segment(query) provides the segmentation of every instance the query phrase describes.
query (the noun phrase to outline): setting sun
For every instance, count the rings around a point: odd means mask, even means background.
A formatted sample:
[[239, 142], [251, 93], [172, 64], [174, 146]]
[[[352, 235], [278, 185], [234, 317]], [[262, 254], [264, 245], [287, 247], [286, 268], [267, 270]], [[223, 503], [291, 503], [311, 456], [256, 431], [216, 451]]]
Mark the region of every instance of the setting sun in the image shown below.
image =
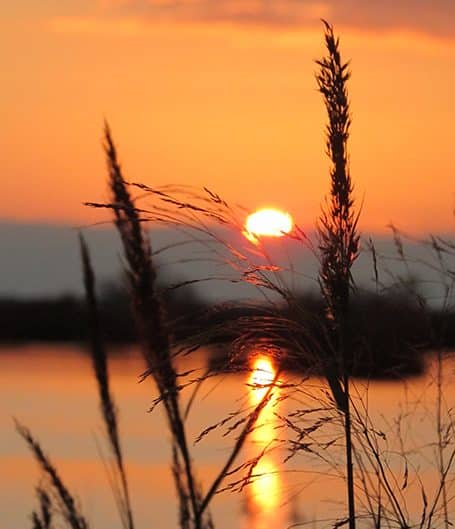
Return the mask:
[[292, 230], [293, 224], [292, 218], [289, 214], [278, 209], [270, 208], [266, 208], [255, 211], [246, 218], [245, 229], [246, 236], [252, 240], [257, 240], [258, 236], [280, 237], [288, 233]]

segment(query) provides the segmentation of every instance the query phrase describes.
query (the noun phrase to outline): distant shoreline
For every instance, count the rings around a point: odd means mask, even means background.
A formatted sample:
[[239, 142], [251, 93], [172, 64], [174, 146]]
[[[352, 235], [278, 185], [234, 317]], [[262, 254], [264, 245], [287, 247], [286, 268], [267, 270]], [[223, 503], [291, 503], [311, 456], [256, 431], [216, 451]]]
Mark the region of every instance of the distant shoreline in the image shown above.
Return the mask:
[[[433, 309], [421, 310], [412, 300], [403, 295], [377, 295], [370, 293], [354, 297], [351, 316], [354, 340], [352, 347], [352, 371], [354, 376], [368, 376], [387, 379], [418, 374], [423, 371], [425, 354], [436, 346], [449, 350], [455, 348], [455, 312], [439, 312]], [[3, 324], [0, 329], [0, 348], [38, 343], [86, 345], [89, 341], [87, 316], [84, 300], [73, 295], [58, 298], [35, 300], [0, 299], [0, 317]], [[223, 370], [233, 363], [227, 352], [227, 345], [236, 339], [237, 322], [269, 313], [267, 307], [228, 303], [216, 309], [188, 291], [165, 298], [167, 322], [176, 341], [183, 343], [207, 328], [213, 331], [210, 340], [205, 346], [214, 346], [210, 364], [213, 368]], [[135, 328], [126, 293], [122, 291], [110, 290], [99, 300], [104, 341], [111, 347], [132, 347], [136, 342]], [[308, 320], [300, 323], [316, 335], [321, 332], [320, 323], [323, 319], [323, 303], [318, 295], [302, 295], [296, 298], [300, 307], [304, 307], [309, 316]], [[296, 353], [291, 352], [280, 355], [283, 369], [311, 370], [313, 365], [305, 356], [296, 357]], [[257, 329], [254, 336], [258, 343], [276, 343], [278, 350], [288, 337], [275, 333], [271, 336]], [[282, 308], [276, 315], [298, 321], [299, 317], [290, 310]], [[245, 366], [245, 358], [236, 357], [239, 367]], [[433, 337], [436, 332], [437, 344]]]

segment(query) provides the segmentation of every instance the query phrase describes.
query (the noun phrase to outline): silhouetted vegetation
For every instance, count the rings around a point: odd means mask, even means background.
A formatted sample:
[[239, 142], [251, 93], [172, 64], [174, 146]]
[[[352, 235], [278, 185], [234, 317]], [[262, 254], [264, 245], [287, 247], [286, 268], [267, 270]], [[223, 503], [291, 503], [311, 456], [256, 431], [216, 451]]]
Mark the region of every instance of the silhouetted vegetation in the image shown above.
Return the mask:
[[[286, 284], [281, 267], [273, 263], [259, 237], [247, 247], [235, 247], [215, 233], [207, 219], [240, 231], [244, 228], [234, 209], [217, 194], [205, 188], [200, 192], [177, 186], [160, 189], [125, 182], [109, 127], [105, 127], [104, 145], [109, 175], [110, 203], [89, 205], [110, 210], [122, 242], [127, 291], [112, 286], [104, 290], [98, 302], [88, 247], [80, 238], [87, 303], [71, 298], [32, 302], [3, 301], [0, 310], [8, 314], [0, 340], [88, 340], [110, 456], [111, 483], [123, 529], [134, 529], [126, 466], [121, 444], [115, 404], [109, 382], [108, 355], [104, 343], [137, 342], [147, 368], [141, 377], [153, 379], [157, 395], [153, 407], [160, 404], [165, 416], [172, 457], [172, 472], [178, 502], [179, 524], [182, 529], [213, 529], [210, 502], [221, 490], [241, 490], [252, 481], [258, 462], [276, 444], [285, 445], [289, 453], [284, 463], [297, 454], [323, 464], [344, 482], [347, 500], [340, 519], [330, 521], [330, 526], [355, 528], [358, 520], [367, 520], [374, 528], [434, 528], [436, 520], [448, 529], [451, 477], [455, 456], [452, 408], [444, 401], [443, 348], [454, 346], [455, 311], [449, 307], [454, 283], [453, 270], [446, 268], [443, 253], [455, 254], [454, 248], [432, 242], [446, 290], [445, 302], [440, 310], [430, 309], [415, 291], [397, 289], [377, 293], [357, 291], [351, 269], [360, 249], [347, 149], [351, 119], [346, 87], [349, 76], [348, 65], [340, 60], [339, 43], [330, 25], [324, 21], [327, 55], [318, 62], [317, 82], [328, 113], [326, 145], [330, 161], [330, 194], [319, 222], [316, 244], [297, 226], [289, 238], [318, 256], [320, 294], [299, 295]], [[181, 288], [158, 288], [152, 244], [145, 230], [146, 221], [161, 222], [206, 236], [206, 245], [239, 275], [229, 280], [253, 284], [268, 302], [261, 304], [222, 303], [212, 308], [188, 291], [191, 278]], [[425, 483], [401, 432], [402, 415], [396, 419], [396, 439], [390, 443], [385, 433], [378, 429], [369, 411], [368, 383], [357, 386], [352, 377], [404, 378], [424, 371], [424, 353], [436, 347], [437, 372], [434, 380], [437, 390], [433, 440], [428, 443], [438, 475], [434, 487]], [[214, 429], [225, 427], [236, 439], [207, 485], [200, 483], [187, 426], [188, 414], [200, 385], [220, 372], [245, 370], [258, 350], [273, 357], [277, 368], [271, 379], [252, 384], [265, 392], [255, 404], [243, 406], [200, 432], [197, 442]], [[40, 509], [31, 515], [35, 528], [49, 526], [49, 509], [55, 510], [70, 529], [87, 529], [87, 522], [53, 464], [29, 430], [17, 422], [18, 433], [25, 439], [47, 480], [46, 487], [36, 490]], [[284, 416], [274, 411], [281, 423], [276, 435], [256, 456], [240, 463], [236, 461], [264, 408], [273, 403], [272, 396], [281, 389], [280, 402], [290, 399], [298, 408]], [[184, 374], [177, 372], [176, 359], [206, 345], [214, 350], [210, 369], [187, 380], [197, 369]], [[409, 513], [407, 487], [416, 486], [421, 496], [420, 512]], [[153, 202], [149, 210], [139, 209], [130, 191], [136, 187]], [[320, 391], [305, 385], [310, 375], [320, 375]], [[194, 390], [185, 403], [183, 391], [189, 387]], [[400, 240], [396, 238], [400, 258], [405, 259]], [[390, 461], [399, 456], [398, 468]], [[278, 438], [284, 430], [290, 438]]]
[[[353, 376], [391, 378], [419, 374], [423, 371], [425, 354], [434, 347], [455, 348], [455, 312], [422, 308], [415, 298], [403, 292], [387, 294], [363, 292], [352, 296], [349, 318], [347, 323], [352, 340], [348, 361]], [[85, 342], [88, 338], [87, 322], [89, 318], [84, 300], [74, 297], [66, 296], [58, 299], [24, 300], [0, 299], [0, 317], [4, 323], [0, 329], [0, 341], [4, 343], [20, 343], [37, 341], [54, 342]], [[202, 327], [207, 330], [217, 329], [209, 341], [212, 351], [211, 366], [221, 369], [230, 362], [225, 346], [235, 339], [237, 331], [235, 323], [240, 318], [267, 316], [270, 307], [235, 303], [226, 303], [215, 308], [196, 296], [190, 288], [162, 291], [166, 325], [170, 327], [174, 336], [181, 340], [192, 337]], [[99, 302], [99, 313], [104, 340], [112, 345], [131, 345], [137, 342], [132, 313], [127, 291], [113, 284], [103, 287]], [[311, 331], [311, 335], [321, 337], [325, 330], [321, 326], [325, 310], [322, 297], [315, 294], [295, 295], [296, 304], [306, 308], [304, 326]], [[291, 370], [302, 369], [302, 359], [297, 363], [291, 352], [282, 356], [282, 369]], [[292, 314], [292, 308], [282, 307], [282, 315], [294, 319], [298, 318], [300, 314]], [[268, 337], [264, 330], [258, 329], [256, 336], [259, 343]], [[314, 373], [315, 366], [307, 362], [305, 367]]]

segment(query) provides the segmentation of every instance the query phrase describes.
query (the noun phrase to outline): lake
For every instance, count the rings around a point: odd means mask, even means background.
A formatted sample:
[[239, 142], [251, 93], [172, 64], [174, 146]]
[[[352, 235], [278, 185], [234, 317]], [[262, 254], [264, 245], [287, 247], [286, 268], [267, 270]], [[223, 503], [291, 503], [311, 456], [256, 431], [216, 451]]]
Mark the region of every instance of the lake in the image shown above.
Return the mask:
[[[100, 454], [100, 446], [105, 447], [90, 359], [79, 346], [33, 344], [26, 346], [4, 346], [0, 353], [0, 529], [31, 529], [30, 514], [35, 505], [34, 493], [40, 474], [27, 448], [14, 429], [13, 416], [29, 427], [58, 468], [61, 475], [78, 499], [93, 528], [106, 529], [120, 526]], [[316, 379], [305, 380], [296, 388], [297, 376], [284, 374], [282, 379], [287, 387], [277, 390], [262, 415], [238, 464], [267, 450], [253, 470], [253, 481], [238, 492], [237, 487], [218, 494], [213, 503], [212, 511], [216, 529], [237, 527], [283, 529], [293, 522], [309, 523], [311, 527], [328, 527], [327, 520], [344, 514], [343, 452], [336, 425], [320, 426], [312, 431], [308, 426], [316, 423], [314, 408], [327, 402], [325, 383]], [[387, 455], [387, 464], [396, 477], [396, 490], [406, 498], [406, 507], [410, 517], [418, 517], [421, 508], [420, 481], [425, 482], [430, 500], [437, 483], [434, 453], [437, 397], [434, 362], [430, 360], [425, 376], [406, 381], [356, 381], [352, 388], [359, 414], [368, 418], [387, 440], [382, 449]], [[112, 388], [120, 413], [120, 424], [137, 528], [174, 529], [177, 525], [176, 501], [170, 466], [169, 436], [161, 410], [148, 411], [156, 394], [153, 384], [148, 380], [138, 384], [138, 375], [145, 369], [141, 357], [133, 350], [125, 350], [111, 360]], [[188, 419], [189, 436], [193, 441], [207, 427], [216, 423], [237, 409], [256, 405], [265, 390], [262, 386], [274, 375], [263, 362], [255, 372], [215, 377], [201, 387]], [[229, 424], [212, 431], [192, 447], [198, 478], [206, 488], [226, 459], [239, 431], [224, 436]], [[444, 364], [443, 410], [455, 404], [455, 362], [449, 358]], [[185, 368], [205, 368], [206, 355], [198, 354], [185, 361]], [[301, 437], [284, 420], [291, 416], [301, 431], [308, 429]], [[282, 463], [298, 440], [300, 449], [290, 461]], [[410, 463], [407, 470], [400, 453], [408, 449]], [[223, 485], [230, 487], [242, 474], [230, 476]], [[334, 411], [321, 410], [321, 416], [337, 415]], [[359, 509], [365, 500], [359, 498]]]

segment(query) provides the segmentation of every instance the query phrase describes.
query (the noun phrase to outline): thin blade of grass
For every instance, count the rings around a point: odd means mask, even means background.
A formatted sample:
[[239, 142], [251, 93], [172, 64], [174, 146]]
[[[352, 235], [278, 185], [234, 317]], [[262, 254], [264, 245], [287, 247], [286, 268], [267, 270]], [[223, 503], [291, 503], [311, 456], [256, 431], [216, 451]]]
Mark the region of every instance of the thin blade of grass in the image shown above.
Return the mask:
[[46, 455], [38, 441], [34, 438], [29, 429], [15, 420], [16, 429], [19, 434], [26, 442], [43, 472], [49, 480], [51, 486], [56, 495], [59, 500], [62, 515], [67, 525], [72, 529], [89, 529], [89, 524], [80, 512], [72, 495], [61, 479], [55, 467]]
[[99, 312], [95, 289], [95, 276], [88, 247], [81, 233], [80, 235], [80, 248], [83, 270], [83, 276], [89, 320], [91, 345], [90, 349], [93, 369], [97, 383], [101, 410], [108, 441], [116, 463], [117, 478], [121, 485], [121, 497], [116, 501], [123, 527], [127, 529], [134, 529], [134, 523], [132, 511], [127, 477], [123, 457], [118, 426], [117, 409], [111, 393], [109, 378], [108, 361], [100, 330]]

